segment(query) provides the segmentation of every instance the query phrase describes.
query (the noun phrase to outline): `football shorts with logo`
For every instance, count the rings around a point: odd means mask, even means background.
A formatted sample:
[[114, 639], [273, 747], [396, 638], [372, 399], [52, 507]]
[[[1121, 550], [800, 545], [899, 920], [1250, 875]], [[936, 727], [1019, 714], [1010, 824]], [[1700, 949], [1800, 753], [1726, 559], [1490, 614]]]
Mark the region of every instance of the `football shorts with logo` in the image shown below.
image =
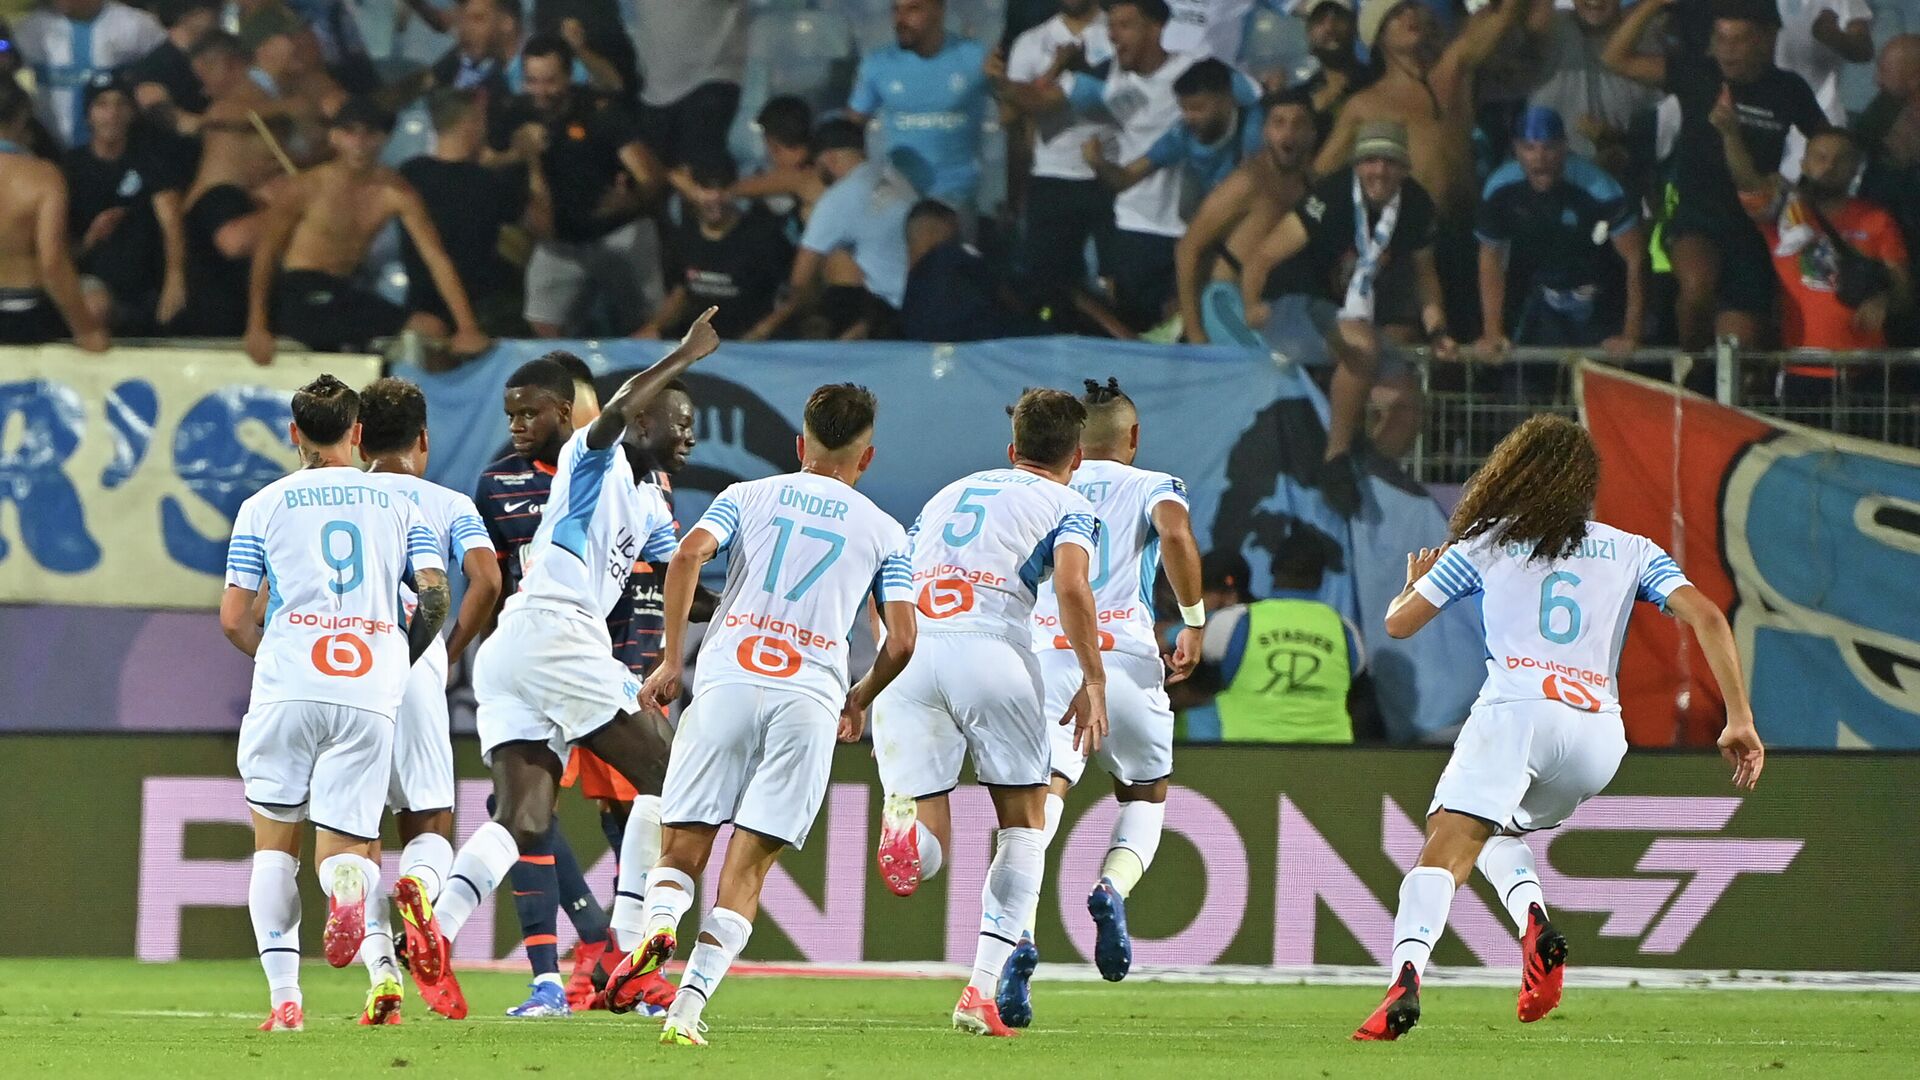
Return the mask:
[[238, 766], [249, 805], [264, 817], [289, 824], [310, 819], [317, 827], [366, 841], [379, 838], [396, 723], [388, 716], [352, 706], [288, 699], [253, 706], [242, 719], [238, 743]]
[[720, 682], [703, 687], [683, 714], [675, 735], [662, 801], [662, 821], [670, 825], [728, 823], [801, 848], [828, 789], [839, 716], [813, 693], [746, 682]]
[[886, 792], [919, 798], [948, 792], [959, 784], [963, 760], [971, 759], [977, 781], [990, 785], [1025, 786], [1046, 784], [1050, 773], [1050, 746], [1043, 716], [1044, 691], [1039, 664], [1027, 643], [988, 633], [927, 633], [923, 626], [913, 657], [901, 675], [877, 698], [873, 711], [873, 735], [880, 776]]
[[1474, 706], [1455, 743], [1454, 751], [1437, 784], [1429, 815], [1440, 808], [1479, 818], [1499, 828], [1528, 831], [1552, 828], [1562, 824], [1583, 802], [1602, 791], [1614, 775], [1628, 747], [1618, 711], [1586, 712], [1552, 700], [1524, 700]]
[[[1128, 785], [1151, 783], [1171, 775], [1174, 717], [1163, 684], [1164, 667], [1160, 659], [1119, 652], [1103, 653], [1109, 732], [1094, 755], [1103, 770]], [[1038, 654], [1046, 694], [1043, 716], [1050, 733], [1051, 771], [1078, 785], [1085, 767], [1087, 757], [1074, 747], [1075, 725], [1058, 723], [1083, 683], [1083, 676], [1073, 651], [1061, 649]]]

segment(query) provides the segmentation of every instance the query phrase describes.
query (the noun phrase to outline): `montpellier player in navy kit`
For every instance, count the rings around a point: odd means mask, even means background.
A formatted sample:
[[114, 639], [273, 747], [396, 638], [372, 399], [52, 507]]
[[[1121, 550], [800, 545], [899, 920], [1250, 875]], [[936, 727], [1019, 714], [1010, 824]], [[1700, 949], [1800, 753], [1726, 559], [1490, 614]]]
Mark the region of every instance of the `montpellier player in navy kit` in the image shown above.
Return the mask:
[[1727, 723], [1718, 743], [1739, 787], [1754, 788], [1764, 762], [1732, 634], [1722, 613], [1690, 583], [1670, 557], [1650, 540], [1590, 520], [1598, 484], [1598, 458], [1587, 432], [1566, 418], [1536, 415], [1503, 439], [1468, 484], [1451, 520], [1449, 545], [1408, 556], [1407, 586], [1389, 608], [1385, 628], [1397, 639], [1415, 634], [1449, 604], [1480, 593], [1486, 640], [1487, 678], [1436, 786], [1424, 848], [1399, 891], [1388, 997], [1352, 1036], [1361, 1040], [1394, 1040], [1413, 1027], [1420, 1017], [1420, 978], [1447, 919], [1453, 895], [1476, 867], [1494, 887], [1523, 937], [1523, 975], [1516, 1013], [1522, 1022], [1539, 1021], [1560, 1002], [1568, 942], [1548, 921], [1537, 867], [1523, 834], [1558, 826], [1609, 783], [1627, 749], [1616, 685], [1620, 653], [1635, 600], [1653, 603], [1685, 624], [1697, 637], [1726, 703]]
[[[585, 745], [638, 786], [659, 781], [664, 771], [670, 737], [664, 719], [639, 703], [640, 681], [613, 657], [605, 619], [626, 587], [635, 559], [667, 559], [676, 541], [671, 514], [657, 488], [637, 482], [623, 443], [637, 415], [686, 369], [718, 347], [708, 311], [669, 356], [627, 381], [591, 425], [575, 433], [560, 451], [547, 511], [526, 553], [526, 575], [477, 655], [474, 684], [482, 756], [493, 772], [497, 804], [493, 819], [474, 833], [456, 855], [449, 886], [436, 906], [439, 972], [444, 978], [451, 943], [474, 910], [517, 862], [521, 843], [540, 844], [549, 832], [560, 777], [571, 745]], [[657, 826], [647, 845], [657, 853]], [[629, 822], [629, 845], [640, 819]]]
[[[721, 824], [734, 824], [717, 892], [663, 1028], [663, 1043], [704, 1046], [702, 1011], [751, 933], [763, 880], [785, 846], [802, 847], [828, 788], [835, 740], [858, 741], [872, 700], [905, 668], [916, 638], [910, 559], [903, 528], [853, 488], [873, 458], [874, 398], [863, 386], [822, 386], [809, 398], [798, 448], [800, 472], [730, 485], [683, 539], [668, 569], [666, 655], [642, 692], [659, 705], [678, 699], [689, 612], [702, 565], [719, 554], [727, 556], [727, 583], [702, 648], [693, 701], [681, 719], [666, 780], [664, 845], [643, 903], [616, 909], [616, 930], [640, 945], [609, 981], [610, 1006], [622, 1010], [625, 978], [661, 967], [674, 954], [678, 924], [689, 909]], [[886, 633], [870, 672], [849, 689], [849, 629], [866, 612], [870, 595], [879, 606]]]
[[[450, 608], [451, 596], [438, 542], [414, 503], [366, 480], [350, 456], [359, 436], [357, 394], [336, 378], [324, 374], [293, 395], [290, 434], [304, 468], [265, 487], [242, 504], [234, 521], [219, 619], [227, 638], [255, 661], [249, 708], [241, 724], [237, 757], [256, 836], [248, 905], [271, 995], [271, 1011], [262, 1031], [301, 1030], [303, 1013], [298, 977], [300, 905], [296, 880], [302, 821], [314, 821], [317, 871], [330, 903], [323, 950], [333, 967], [349, 965], [371, 933], [386, 935], [385, 903], [378, 892], [380, 822], [389, 785], [394, 726], [412, 663], [427, 652]], [[403, 578], [411, 574], [417, 603], [411, 617], [399, 623]], [[264, 624], [253, 613], [263, 586], [269, 593]]]
[[[1184, 482], [1171, 475], [1132, 467], [1140, 439], [1139, 415], [1132, 401], [1111, 378], [1104, 385], [1088, 379], [1082, 400], [1089, 414], [1080, 439], [1083, 460], [1069, 485], [1090, 500], [1102, 521], [1102, 533], [1092, 583], [1099, 620], [1099, 639], [1106, 671], [1109, 732], [1094, 756], [1112, 779], [1120, 807], [1105, 860], [1086, 902], [1096, 929], [1094, 960], [1102, 976], [1113, 982], [1126, 977], [1132, 959], [1124, 902], [1153, 861], [1162, 836], [1175, 721], [1163, 684], [1187, 678], [1199, 660], [1204, 616], [1199, 548], [1191, 530]], [[1043, 586], [1034, 613], [1033, 644], [1045, 683], [1047, 715], [1062, 714], [1081, 681], [1079, 666], [1060, 627], [1057, 599], [1050, 583]], [[1088, 755], [1074, 746], [1070, 729], [1055, 725], [1051, 742], [1052, 787], [1046, 798], [1043, 844], [1050, 844], [1060, 824], [1065, 795], [1083, 774]], [[997, 1000], [1002, 1020], [1012, 1027], [1031, 1023], [1028, 981], [1038, 957], [1030, 938], [1036, 920], [1030, 911], [1023, 927], [1027, 934], [1013, 954]], [[1154, 586], [1162, 561], [1184, 619], [1168, 675], [1155, 634]]]
[[[1000, 1019], [995, 999], [1002, 975], [1037, 898], [1044, 867], [1044, 797], [1050, 774], [1049, 722], [1074, 722], [1076, 748], [1095, 751], [1106, 731], [1105, 680], [1089, 569], [1099, 550], [1100, 523], [1087, 499], [1065, 485], [1081, 462], [1080, 439], [1087, 409], [1072, 394], [1035, 388], [1012, 409], [1013, 439], [1007, 454], [1012, 467], [975, 473], [949, 485], [928, 501], [910, 534], [921, 633], [914, 658], [905, 671], [877, 700], [874, 715], [875, 753], [887, 797], [878, 857], [883, 878], [896, 894], [907, 895], [939, 870], [952, 837], [948, 798], [968, 757], [993, 802], [999, 827], [983, 896], [982, 921], [971, 978], [951, 1016], [956, 1028], [1002, 1038], [1014, 1033]], [[1041, 585], [1051, 574], [1059, 600], [1061, 632], [1076, 657], [1081, 678], [1064, 717], [1043, 716], [1046, 693], [1031, 645], [1033, 608]]]

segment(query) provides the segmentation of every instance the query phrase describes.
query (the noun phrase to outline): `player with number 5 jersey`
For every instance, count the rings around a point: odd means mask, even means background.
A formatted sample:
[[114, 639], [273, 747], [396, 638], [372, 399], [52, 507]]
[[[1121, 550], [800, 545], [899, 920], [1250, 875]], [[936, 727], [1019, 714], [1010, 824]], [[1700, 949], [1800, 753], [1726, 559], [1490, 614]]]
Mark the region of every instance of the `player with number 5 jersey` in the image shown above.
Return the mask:
[[[388, 787], [395, 718], [412, 665], [435, 640], [451, 601], [440, 544], [413, 501], [367, 479], [351, 462], [360, 434], [358, 394], [328, 374], [294, 394], [290, 435], [306, 467], [261, 489], [242, 504], [235, 518], [220, 612], [223, 633], [256, 663], [249, 705], [239, 733], [238, 764], [252, 816], [256, 840], [248, 905], [271, 994], [271, 1012], [262, 1030], [298, 1030], [304, 1025], [298, 977], [300, 904], [295, 876], [304, 819], [314, 821], [316, 866], [330, 905], [323, 950], [334, 967], [350, 964], [381, 917], [369, 914], [368, 898], [379, 894], [379, 826]], [[411, 574], [418, 604], [410, 616], [403, 607], [402, 581]], [[400, 989], [394, 980], [386, 996], [385, 1006], [397, 1009]], [[254, 613], [263, 585], [267, 591], [264, 622]]]
[[[1037, 895], [1044, 866], [1044, 797], [1050, 773], [1049, 724], [1074, 722], [1076, 748], [1091, 753], [1106, 733], [1106, 680], [1090, 578], [1101, 540], [1101, 523], [1086, 498], [1066, 485], [1081, 462], [1081, 433], [1088, 411], [1077, 398], [1060, 390], [1028, 390], [1012, 410], [1011, 467], [975, 473], [947, 486], [928, 501], [910, 534], [921, 639], [911, 665], [875, 704], [875, 752], [886, 797], [878, 857], [882, 876], [892, 891], [904, 897], [939, 870], [951, 840], [950, 794], [968, 757], [994, 804], [998, 826], [972, 977], [952, 1015], [954, 1026], [977, 1034], [1010, 1036], [994, 1000]], [[1063, 715], [1045, 715], [1045, 690], [1031, 644], [1033, 609], [1042, 584], [1051, 577], [1058, 600], [1060, 629], [1076, 659], [1081, 679]]]
[[[663, 793], [663, 848], [641, 905], [620, 899], [613, 924], [623, 940], [642, 943], [610, 976], [609, 1007], [624, 1009], [626, 984], [660, 968], [675, 953], [677, 926], [692, 905], [695, 887], [721, 825], [734, 824], [713, 908], [706, 917], [666, 1021], [662, 1042], [703, 1045], [701, 1013], [749, 935], [765, 876], [784, 846], [802, 847], [828, 788], [835, 740], [855, 742], [864, 730], [866, 708], [905, 666], [914, 649], [916, 627], [905, 531], [853, 487], [871, 462], [875, 400], [863, 386], [842, 384], [819, 387], [806, 403], [798, 473], [734, 484], [723, 491], [682, 541], [668, 568], [665, 597], [666, 626], [664, 652], [642, 695], [659, 704], [678, 699], [690, 609], [702, 566], [717, 555], [727, 556], [727, 582], [701, 647], [694, 696], [679, 724]], [[886, 630], [871, 671], [849, 690], [847, 654], [851, 629], [867, 610], [869, 596], [879, 605]]]
[[1385, 628], [1396, 639], [1411, 636], [1451, 604], [1479, 594], [1485, 628], [1488, 676], [1435, 790], [1424, 848], [1399, 890], [1388, 996], [1353, 1036], [1362, 1040], [1393, 1040], [1412, 1028], [1420, 1016], [1420, 977], [1447, 918], [1453, 894], [1476, 867], [1488, 879], [1523, 937], [1518, 1019], [1531, 1023], [1547, 1015], [1561, 1000], [1568, 941], [1549, 922], [1533, 853], [1520, 836], [1560, 825], [1611, 780], [1626, 750], [1615, 682], [1627, 625], [1636, 601], [1651, 603], [1682, 621], [1697, 637], [1726, 704], [1727, 723], [1719, 743], [1738, 787], [1754, 788], [1765, 760], [1725, 615], [1688, 582], [1675, 562], [1651, 540], [1590, 520], [1598, 482], [1599, 460], [1588, 434], [1570, 419], [1543, 415], [1527, 420], [1502, 440], [1468, 484], [1451, 520], [1449, 546], [1408, 556], [1407, 588], [1390, 605]]

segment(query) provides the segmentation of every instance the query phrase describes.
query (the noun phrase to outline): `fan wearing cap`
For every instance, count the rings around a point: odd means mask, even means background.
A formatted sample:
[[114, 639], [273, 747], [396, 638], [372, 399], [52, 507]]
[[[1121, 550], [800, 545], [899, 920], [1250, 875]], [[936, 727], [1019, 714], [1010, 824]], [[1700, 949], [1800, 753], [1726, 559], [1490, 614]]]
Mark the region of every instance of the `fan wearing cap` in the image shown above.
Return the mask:
[[149, 333], [172, 320], [186, 305], [185, 246], [180, 180], [146, 142], [133, 139], [136, 114], [131, 88], [115, 76], [102, 74], [89, 83], [83, 95], [89, 132], [88, 144], [67, 151], [60, 165], [69, 189], [68, 229], [89, 310], [116, 334]]
[[1419, 427], [1419, 395], [1402, 352], [1386, 343], [1426, 340], [1437, 358], [1451, 359], [1457, 349], [1448, 329], [1434, 253], [1436, 210], [1425, 188], [1412, 177], [1407, 128], [1392, 120], [1375, 120], [1359, 126], [1353, 140], [1353, 163], [1323, 178], [1244, 262], [1240, 283], [1247, 327], [1264, 328], [1272, 313], [1265, 295], [1273, 269], [1299, 254], [1305, 279], [1320, 301], [1309, 308], [1314, 325], [1325, 338], [1336, 362], [1329, 393], [1328, 440], [1317, 484], [1329, 507], [1349, 518], [1360, 508], [1360, 492], [1352, 453], [1376, 381], [1401, 390], [1394, 408], [1384, 411], [1371, 437], [1380, 454], [1394, 460], [1410, 449]]
[[360, 267], [377, 232], [397, 218], [425, 262], [456, 326], [450, 345], [456, 355], [474, 355], [487, 347], [463, 286], [421, 198], [399, 174], [379, 165], [379, 157], [393, 126], [393, 115], [366, 97], [350, 98], [332, 118], [329, 139], [335, 158], [296, 177], [286, 198], [271, 208], [253, 257], [249, 283], [245, 351], [259, 365], [272, 362], [277, 332], [317, 351], [369, 351], [375, 339], [398, 333], [408, 321], [405, 311], [349, 280]]
[[108, 348], [108, 335], [84, 304], [67, 241], [67, 188], [58, 168], [27, 150], [34, 119], [32, 98], [11, 79], [0, 79], [0, 344], [37, 344], [62, 338], [70, 326], [76, 345], [93, 352]]
[[1648, 28], [1664, 9], [1682, 10], [1667, 0], [1645, 0], [1633, 8], [1611, 37], [1602, 59], [1617, 73], [1667, 91], [1679, 100], [1681, 124], [1673, 155], [1673, 185], [1679, 201], [1666, 228], [1678, 290], [1677, 319], [1682, 349], [1706, 349], [1718, 337], [1732, 336], [1744, 343], [1762, 342], [1772, 316], [1777, 285], [1764, 239], [1742, 208], [1711, 113], [1724, 96], [1731, 103], [1738, 125], [1729, 130], [1742, 141], [1761, 175], [1778, 172], [1791, 129], [1809, 138], [1829, 125], [1806, 80], [1775, 65], [1775, 39], [1780, 20], [1773, 0], [1713, 0], [1709, 57], [1645, 55], [1633, 51]]
[[1519, 116], [1513, 132], [1514, 159], [1495, 171], [1486, 183], [1476, 226], [1479, 243], [1479, 280], [1484, 329], [1478, 348], [1496, 358], [1511, 344], [1571, 347], [1601, 346], [1617, 356], [1635, 349], [1644, 314], [1644, 236], [1635, 202], [1628, 199], [1616, 180], [1591, 160], [1569, 153], [1564, 119], [1551, 109], [1533, 105]]
[[1291, 12], [1304, 20], [1308, 46], [1317, 69], [1299, 85], [1311, 96], [1319, 139], [1323, 141], [1331, 134], [1336, 116], [1344, 102], [1363, 85], [1368, 73], [1356, 50], [1358, 39], [1353, 0], [1295, 0]]

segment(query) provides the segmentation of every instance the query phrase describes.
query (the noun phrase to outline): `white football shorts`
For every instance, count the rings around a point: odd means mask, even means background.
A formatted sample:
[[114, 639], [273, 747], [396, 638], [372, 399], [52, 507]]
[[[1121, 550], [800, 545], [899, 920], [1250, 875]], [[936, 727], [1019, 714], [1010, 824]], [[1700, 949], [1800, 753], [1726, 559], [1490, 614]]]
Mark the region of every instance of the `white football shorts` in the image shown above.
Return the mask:
[[445, 643], [437, 639], [411, 669], [396, 720], [391, 780], [388, 792], [388, 806], [395, 811], [433, 811], [453, 808], [455, 796], [453, 754], [450, 739], [450, 721], [446, 690], [448, 659]]
[[740, 682], [707, 685], [692, 701], [678, 724], [663, 790], [661, 820], [666, 824], [731, 824], [802, 848], [828, 788], [839, 716], [813, 695], [787, 689]]
[[490, 764], [493, 750], [504, 743], [520, 741], [546, 742], [563, 764], [570, 755], [570, 747], [612, 721], [619, 712], [639, 713], [640, 680], [612, 655], [611, 642], [603, 622], [592, 622], [578, 614], [543, 607], [519, 606], [503, 613], [495, 628], [478, 650], [475, 662], [476, 727], [485, 761]]
[[291, 823], [309, 819], [322, 829], [363, 840], [378, 839], [390, 772], [395, 722], [387, 716], [349, 706], [313, 701], [284, 701], [252, 706], [241, 721], [237, 759], [247, 801], [257, 812], [275, 821]]
[[963, 761], [971, 757], [976, 778], [985, 785], [1038, 786], [1048, 782], [1050, 750], [1042, 712], [1044, 697], [1038, 663], [1027, 643], [985, 633], [922, 633], [907, 668], [876, 700], [872, 715], [875, 753], [884, 790], [917, 798], [946, 793], [958, 785]]
[[1445, 809], [1483, 819], [1503, 829], [1530, 831], [1556, 827], [1569, 818], [1581, 803], [1602, 791], [1613, 777], [1628, 747], [1618, 712], [1583, 712], [1554, 701], [1538, 700], [1474, 706], [1456, 741], [1451, 759], [1439, 779], [1429, 813]]
[[[1160, 659], [1107, 651], [1102, 658], [1108, 678], [1105, 692], [1110, 729], [1095, 757], [1103, 770], [1120, 782], [1129, 785], [1150, 783], [1171, 775], [1174, 717], [1163, 683], [1164, 665]], [[1048, 649], [1040, 653], [1039, 660], [1046, 691], [1044, 716], [1050, 734], [1051, 770], [1077, 786], [1085, 769], [1086, 756], [1074, 748], [1074, 724], [1058, 724], [1083, 681], [1078, 663], [1072, 651]]]

